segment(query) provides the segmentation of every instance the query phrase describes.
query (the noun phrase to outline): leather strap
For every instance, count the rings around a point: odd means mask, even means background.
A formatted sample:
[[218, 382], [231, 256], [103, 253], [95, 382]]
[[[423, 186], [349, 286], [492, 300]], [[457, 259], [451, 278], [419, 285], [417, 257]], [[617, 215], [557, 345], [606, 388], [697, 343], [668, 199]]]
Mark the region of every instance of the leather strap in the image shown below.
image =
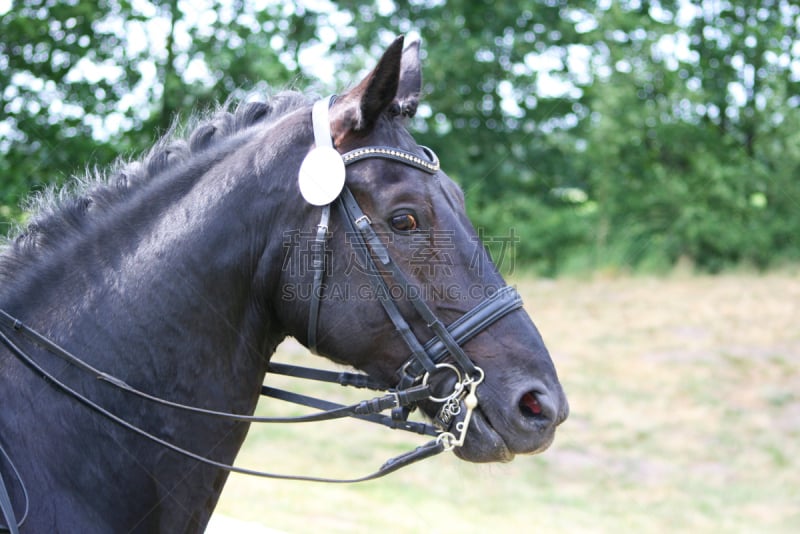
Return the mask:
[[389, 388], [383, 384], [362, 373], [341, 372], [310, 368], [276, 362], [270, 362], [268, 366], [268, 372], [270, 373], [299, 378], [333, 383], [345, 386], [370, 389], [377, 391], [387, 391]]
[[[430, 395], [430, 391], [425, 392], [421, 390], [412, 392], [407, 395], [396, 392], [348, 406], [336, 405], [335, 410], [296, 417], [265, 417], [223, 412], [181, 404], [148, 394], [131, 386], [124, 381], [97, 369], [81, 360], [65, 349], [55, 344], [25, 324], [0, 309], [0, 326], [13, 325], [16, 332], [69, 363], [78, 366], [87, 371], [93, 376], [129, 393], [161, 405], [194, 413], [242, 422], [257, 423], [295, 423], [328, 420], [357, 415], [365, 410], [364, 406], [382, 406], [386, 409], [398, 406], [411, 405]], [[328, 381], [337, 381], [343, 385], [357, 385], [380, 391], [388, 390], [365, 375], [353, 373], [337, 373], [294, 367], [290, 371], [286, 365], [272, 363], [271, 368], [282, 374], [312, 378]], [[26, 353], [0, 331], [0, 341], [21, 358], [27, 361], [32, 361]], [[331, 375], [337, 375], [337, 380], [325, 380]]]
[[0, 532], [8, 532], [11, 534], [19, 534], [19, 528], [21, 528], [27, 518], [29, 510], [29, 498], [27, 489], [21, 477], [19, 472], [4, 448], [0, 445], [0, 459], [4, 458], [6, 463], [9, 467], [11, 472], [17, 480], [21, 489], [25, 503], [25, 508], [21, 519], [17, 521], [9, 491], [1, 472], [2, 462], [0, 462], [0, 512], [7, 525], [0, 525]]
[[19, 534], [18, 524], [6, 485], [1, 473], [0, 474], [0, 510], [7, 526], [0, 526], [0, 530], [6, 530], [13, 534]]
[[385, 146], [371, 146], [356, 149], [346, 153], [342, 157], [346, 166], [364, 159], [375, 158], [380, 158], [393, 160], [416, 168], [429, 174], [434, 174], [440, 170], [440, 163], [434, 152], [427, 147], [420, 145], [420, 147], [429, 159], [427, 161], [414, 154], [396, 148]]
[[321, 99], [315, 102], [312, 108], [312, 123], [315, 143], [317, 147], [328, 147], [333, 148], [332, 136], [330, 130], [329, 109], [335, 100], [336, 95], [330, 95], [329, 97]]
[[[168, 449], [206, 465], [232, 472], [265, 478], [332, 483], [352, 483], [370, 480], [382, 477], [400, 468], [444, 451], [446, 446], [439, 440], [434, 440], [410, 452], [388, 461], [376, 471], [363, 477], [348, 479], [336, 479], [299, 475], [289, 475], [255, 470], [234, 466], [213, 460], [178, 446], [144, 430], [128, 422], [104, 408], [69, 386], [35, 362], [31, 357], [8, 337], [5, 333], [0, 331], [0, 342], [4, 345], [24, 363], [36, 373], [65, 393], [87, 407], [124, 428]], [[16, 534], [15, 530], [11, 531]]]
[[389, 288], [380, 271], [374, 262], [371, 252], [376, 255], [383, 266], [393, 265], [386, 249], [371, 227], [371, 223], [358, 206], [349, 189], [345, 187], [338, 200], [348, 228], [352, 235], [358, 239], [357, 246], [363, 254], [366, 270], [369, 275], [376, 296], [392, 322], [395, 328], [411, 351], [414, 358], [429, 372], [434, 372], [436, 368], [391, 297]]
[[309, 350], [313, 353], [317, 354], [317, 333], [320, 304], [323, 296], [322, 293], [323, 287], [322, 285], [325, 268], [325, 255], [326, 243], [328, 235], [328, 227], [330, 215], [330, 204], [323, 206], [320, 221], [318, 225], [314, 243], [312, 245], [312, 259], [311, 268], [313, 272], [313, 277], [311, 298], [307, 338], [307, 343]]
[[[403, 420], [398, 421], [379, 413], [397, 405], [393, 394], [382, 398], [360, 403], [355, 411], [349, 406], [343, 406], [329, 401], [268, 386], [262, 386], [261, 395], [280, 400], [325, 411], [323, 413], [332, 413], [342, 410], [349, 411], [345, 415], [385, 426], [392, 429], [398, 429], [431, 436], [437, 436], [439, 432], [434, 426], [423, 423]], [[401, 405], [408, 405], [430, 398], [430, 391], [427, 386], [417, 386], [395, 393], [401, 397]]]
[[[512, 311], [522, 308], [523, 302], [517, 291], [511, 286], [504, 286], [449, 325], [447, 329], [458, 344], [463, 345], [492, 324]], [[433, 338], [424, 345], [424, 349], [434, 363], [440, 363], [448, 354], [448, 349], [441, 339]], [[405, 372], [414, 377], [424, 374], [425, 369], [420, 366], [413, 356], [404, 367]]]
[[[330, 204], [323, 206], [320, 221], [317, 226], [315, 240], [312, 246], [312, 263], [313, 279], [307, 338], [307, 346], [311, 352], [317, 354], [317, 330], [320, 304], [322, 299], [322, 284], [325, 267], [325, 252], [330, 214]], [[312, 108], [312, 122], [315, 146], [334, 149], [330, 129], [329, 109], [336, 97], [332, 95], [315, 102]]]
[[[360, 237], [391, 275], [402, 287], [407, 288], [411, 286], [403, 271], [392, 261], [388, 251], [373, 229], [369, 218], [364, 215], [349, 188], [345, 187], [339, 197], [348, 219], [357, 230]], [[407, 291], [408, 299], [428, 327], [444, 345], [460, 367], [463, 372], [473, 377], [478, 374], [475, 366], [447, 329], [423, 299], [415, 292]], [[420, 353], [413, 351], [415, 356], [420, 362], [427, 372], [433, 372], [436, 368], [429, 356], [423, 349]], [[378, 270], [372, 279], [383, 279]], [[388, 299], [397, 314], [399, 313], [393, 300]], [[417, 346], [420, 343], [413, 336]], [[387, 292], [387, 297], [391, 294]]]

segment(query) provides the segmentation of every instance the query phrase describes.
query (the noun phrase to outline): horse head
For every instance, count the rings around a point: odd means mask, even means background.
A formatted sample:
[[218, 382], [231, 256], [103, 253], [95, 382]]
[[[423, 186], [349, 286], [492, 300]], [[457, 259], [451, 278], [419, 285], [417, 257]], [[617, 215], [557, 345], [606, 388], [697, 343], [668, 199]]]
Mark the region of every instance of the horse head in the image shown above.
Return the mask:
[[[452, 394], [473, 384], [478, 401], [470, 426], [456, 454], [469, 461], [508, 461], [518, 454], [541, 452], [551, 444], [556, 427], [567, 418], [568, 404], [543, 339], [527, 313], [518, 305], [482, 323], [476, 317], [490, 314], [511, 292], [487, 253], [465, 211], [464, 191], [439, 168], [439, 160], [429, 149], [418, 146], [403, 124], [416, 113], [422, 88], [418, 41], [405, 48], [401, 37], [388, 48], [373, 71], [351, 90], [324, 105], [323, 117], [332, 145], [346, 163], [346, 184], [340, 198], [329, 207], [316, 206], [302, 200], [299, 190], [295, 192], [306, 230], [316, 232], [323, 216], [324, 253], [302, 255], [299, 247], [292, 250], [292, 262], [318, 262], [301, 275], [297, 269], [282, 269], [283, 296], [278, 304], [285, 331], [329, 359], [356, 367], [391, 387], [429, 381], [436, 395], [419, 405], [427, 415], [440, 421], [445, 398], [456, 415], [442, 425], [447, 428], [464, 421], [466, 411], [458, 409], [465, 396]], [[460, 342], [453, 333], [464, 318], [474, 319], [478, 327]], [[424, 362], [437, 342], [443, 348], [440, 360]], [[324, 173], [344, 172], [335, 161]], [[419, 367], [418, 374], [408, 377], [408, 367]], [[322, 269], [324, 281], [314, 280], [314, 273]], [[311, 289], [297, 292], [297, 284]], [[446, 168], [447, 152], [441, 158]]]

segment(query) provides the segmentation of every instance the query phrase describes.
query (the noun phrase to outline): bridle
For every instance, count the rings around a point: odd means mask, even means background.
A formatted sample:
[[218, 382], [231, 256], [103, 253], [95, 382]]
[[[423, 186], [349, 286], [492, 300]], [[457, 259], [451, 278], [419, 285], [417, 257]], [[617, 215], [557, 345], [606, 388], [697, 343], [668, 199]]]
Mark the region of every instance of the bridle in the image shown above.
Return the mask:
[[[415, 335], [393, 297], [384, 274], [405, 287], [411, 287], [407, 277], [394, 261], [348, 187], [344, 186], [334, 201], [355, 248], [364, 253], [364, 264], [375, 294], [412, 355], [397, 371], [400, 378], [396, 386], [388, 387], [361, 373], [327, 371], [271, 362], [268, 372], [382, 391], [383, 395], [347, 406], [266, 386], [262, 386], [262, 395], [317, 408], [318, 412], [301, 417], [261, 417], [221, 412], [185, 405], [150, 395], [92, 366], [6, 312], [0, 309], [0, 342], [36, 373], [71, 397], [116, 423], [168, 449], [208, 465], [233, 472], [269, 478], [337, 483], [358, 482], [378, 478], [425, 458], [463, 446], [473, 411], [478, 407], [477, 388], [484, 379], [484, 371], [470, 360], [462, 346], [496, 321], [522, 306], [521, 298], [511, 286], [502, 287], [446, 327], [417, 292], [408, 292], [408, 301], [434, 336], [423, 344]], [[288, 423], [309, 422], [346, 417], [355, 417], [394, 428], [431, 436], [433, 440], [407, 453], [391, 459], [372, 474], [352, 479], [336, 479], [265, 472], [228, 465], [183, 449], [124, 420], [71, 387], [37, 363], [17, 341], [17, 337], [35, 345], [119, 389], [158, 404], [193, 413], [247, 423]], [[309, 311], [307, 344], [312, 351], [317, 351], [320, 308], [325, 267], [325, 253], [332, 202], [324, 205], [315, 236], [312, 261], [313, 288]], [[424, 157], [401, 149], [382, 146], [357, 148], [340, 156], [344, 167], [369, 158], [391, 160], [430, 175], [439, 172], [439, 160], [430, 148], [420, 147]], [[332, 98], [317, 101], [312, 110], [316, 144], [327, 143], [332, 147], [327, 113]], [[0, 528], [15, 534], [22, 522], [16, 521], [5, 484], [0, 474], [0, 509], [7, 525]], [[408, 420], [409, 413], [423, 400], [441, 405], [432, 425]], [[431, 376], [444, 372], [452, 372], [456, 380], [450, 393], [438, 397], [432, 391]], [[19, 473], [6, 452], [0, 449], [24, 493], [26, 516], [28, 507], [27, 493]], [[466, 410], [462, 420], [452, 427], [463, 406]], [[381, 414], [391, 409], [391, 416]]]
[[[363, 253], [364, 267], [380, 303], [399, 334], [411, 352], [411, 356], [397, 372], [401, 378], [395, 390], [403, 391], [417, 384], [427, 385], [432, 375], [447, 370], [455, 375], [456, 381], [452, 392], [442, 397], [431, 396], [427, 399], [442, 405], [434, 421], [442, 432], [436, 437], [446, 451], [464, 444], [472, 412], [477, 406], [476, 388], [484, 380], [484, 372], [472, 362], [461, 346], [469, 339], [511, 311], [523, 305], [519, 296], [511, 286], [504, 287], [463, 315], [457, 323], [467, 334], [457, 339], [422, 298], [418, 292], [406, 291], [408, 301], [434, 336], [427, 349], [414, 334], [392, 295], [384, 273], [402, 287], [409, 288], [411, 284], [403, 271], [392, 259], [388, 250], [373, 228], [371, 219], [363, 212], [349, 188], [344, 184], [335, 202], [343, 217], [348, 235], [352, 237], [354, 248]], [[325, 271], [325, 251], [331, 207], [329, 203], [323, 206], [320, 222], [317, 227], [312, 259], [313, 277], [309, 315], [307, 342], [311, 351], [317, 352], [317, 335], [323, 275]], [[440, 171], [440, 162], [432, 150], [423, 146], [419, 147], [425, 157], [397, 148], [382, 146], [368, 146], [349, 151], [341, 156], [344, 168], [364, 159], [376, 158], [385, 159], [405, 165], [433, 176]], [[312, 121], [316, 148], [334, 149], [328, 112], [336, 97], [331, 96], [315, 103], [312, 109]], [[413, 406], [398, 406], [392, 411], [395, 419], [406, 419]], [[466, 409], [465, 417], [456, 427], [457, 435], [450, 430], [453, 418], [461, 412], [462, 401]], [[453, 363], [443, 361], [448, 354]], [[430, 349], [435, 346], [437, 350], [433, 355]]]

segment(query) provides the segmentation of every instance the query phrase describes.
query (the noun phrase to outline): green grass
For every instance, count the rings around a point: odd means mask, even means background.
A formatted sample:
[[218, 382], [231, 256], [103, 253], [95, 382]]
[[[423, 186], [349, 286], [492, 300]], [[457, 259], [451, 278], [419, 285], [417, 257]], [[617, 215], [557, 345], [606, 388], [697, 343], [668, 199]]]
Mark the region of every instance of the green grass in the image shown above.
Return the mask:
[[[375, 482], [343, 486], [264, 480], [232, 475], [216, 512], [290, 532], [566, 532], [666, 532], [787, 533], [800, 531], [800, 275], [780, 273], [770, 275], [732, 274], [718, 277], [612, 278], [515, 281], [531, 314], [546, 339], [571, 403], [571, 416], [559, 430], [553, 447], [540, 456], [518, 458], [508, 465], [474, 465], [444, 454]], [[253, 427], [237, 463], [281, 472], [339, 476], [362, 475], [378, 467], [385, 459], [425, 442], [423, 437], [408, 436], [355, 421], [301, 426]], [[316, 361], [295, 344], [285, 344], [275, 358], [309, 364]], [[277, 414], [288, 409], [267, 399], [258, 410]], [[358, 398], [336, 386], [328, 394], [345, 400]]]

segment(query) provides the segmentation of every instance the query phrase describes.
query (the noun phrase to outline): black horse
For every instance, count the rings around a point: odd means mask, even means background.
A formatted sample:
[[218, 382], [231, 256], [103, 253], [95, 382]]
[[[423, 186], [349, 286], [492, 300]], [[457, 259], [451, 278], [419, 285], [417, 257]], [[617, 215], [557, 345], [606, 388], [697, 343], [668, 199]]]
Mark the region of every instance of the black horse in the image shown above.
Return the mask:
[[[516, 455], [544, 451], [569, 409], [542, 337], [492, 264], [465, 214], [463, 192], [440, 169], [435, 154], [415, 143], [403, 123], [417, 108], [421, 85], [418, 43], [404, 49], [401, 37], [389, 47], [374, 70], [351, 91], [321, 103], [296, 92], [280, 93], [265, 103], [243, 103], [233, 113], [221, 112], [195, 128], [186, 140], [163, 140], [140, 162], [122, 165], [106, 177], [85, 181], [82, 191], [45, 197], [25, 228], [5, 245], [0, 256], [0, 308], [5, 319], [0, 326], [0, 474], [16, 521], [26, 514], [21, 532], [196, 532], [205, 528], [229, 471], [186, 456], [119, 423], [146, 430], [165, 442], [226, 465], [233, 461], [245, 437], [249, 423], [179, 410], [122, 392], [115, 381], [174, 402], [238, 414], [253, 414], [272, 354], [284, 337], [293, 336], [326, 358], [354, 367], [398, 392], [427, 386], [429, 398], [412, 403], [438, 422], [447, 438], [439, 443], [472, 462], [509, 461]], [[328, 145], [338, 152], [310, 163], [310, 151]], [[88, 400], [119, 419], [110, 418], [83, 401]], [[299, 183], [301, 164], [305, 167], [306, 184]]]

